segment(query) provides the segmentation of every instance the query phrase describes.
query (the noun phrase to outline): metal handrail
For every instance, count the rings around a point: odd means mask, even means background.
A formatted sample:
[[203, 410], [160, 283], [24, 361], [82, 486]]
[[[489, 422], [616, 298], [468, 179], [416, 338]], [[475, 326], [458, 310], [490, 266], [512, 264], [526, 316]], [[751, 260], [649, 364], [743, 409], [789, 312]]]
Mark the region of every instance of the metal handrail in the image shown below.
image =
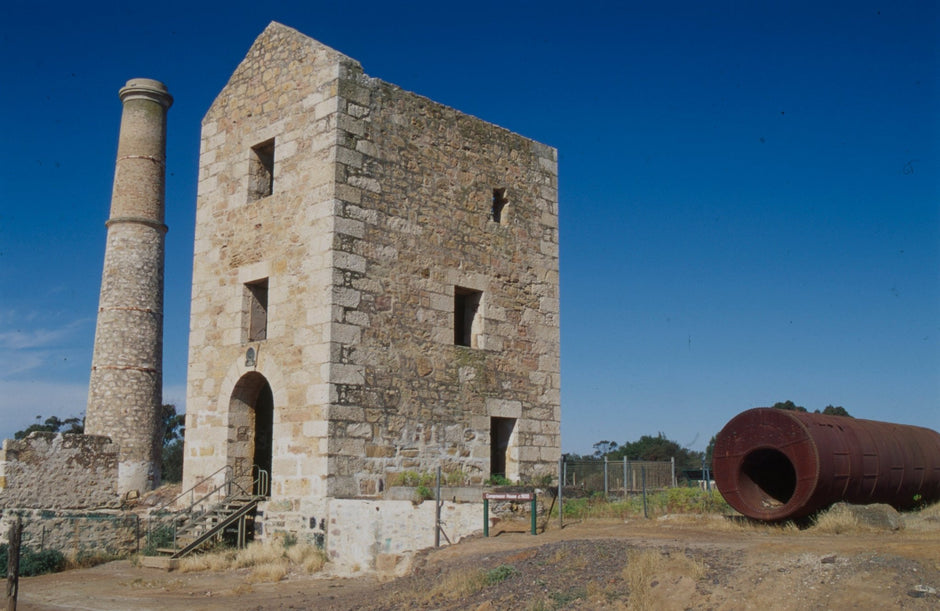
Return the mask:
[[[151, 537], [155, 526], [159, 529], [161, 525], [172, 526], [173, 538], [173, 549], [177, 550], [177, 535], [180, 528], [187, 520], [191, 523], [198, 517], [210, 512], [238, 493], [245, 496], [257, 498], [269, 496], [270, 492], [270, 478], [268, 472], [257, 465], [252, 465], [251, 476], [252, 481], [250, 493], [239, 483], [231, 466], [227, 465], [203, 479], [192, 487], [150, 514], [151, 518], [148, 522], [147, 537]], [[195, 488], [216, 476], [226, 470], [226, 476], [223, 482], [219, 484], [198, 499], [194, 495]], [[197, 513], [193, 509], [203, 503], [222, 489], [226, 490], [225, 494], [212, 506]], [[192, 497], [188, 508], [173, 512], [166, 509], [188, 494]], [[153, 518], [158, 518], [155, 525]]]
[[191, 511], [192, 507], [206, 498], [213, 493], [219, 490], [221, 486], [217, 486], [213, 490], [196, 501], [194, 496], [196, 488], [213, 479], [215, 476], [224, 471], [228, 472], [224, 478], [222, 486], [231, 481], [233, 469], [231, 465], [225, 465], [211, 474], [201, 479], [195, 484], [185, 491], [181, 492], [178, 496], [150, 512], [151, 514], [156, 513], [165, 513], [169, 512], [168, 508], [174, 505], [186, 495], [190, 495], [191, 501], [189, 506], [185, 511]]
[[[256, 496], [270, 496], [270, 477], [268, 472], [257, 465], [253, 465], [252, 470], [252, 494]], [[254, 476], [257, 472], [257, 477]]]

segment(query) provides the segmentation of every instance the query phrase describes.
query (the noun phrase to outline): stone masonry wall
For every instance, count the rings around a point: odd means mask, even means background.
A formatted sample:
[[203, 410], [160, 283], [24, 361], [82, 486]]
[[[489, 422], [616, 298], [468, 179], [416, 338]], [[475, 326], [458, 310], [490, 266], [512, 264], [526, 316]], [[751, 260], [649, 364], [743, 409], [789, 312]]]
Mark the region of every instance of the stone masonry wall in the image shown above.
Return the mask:
[[21, 518], [23, 526], [23, 545], [35, 551], [46, 549], [55, 549], [69, 556], [75, 557], [85, 554], [100, 554], [105, 553], [117, 555], [136, 552], [138, 548], [138, 534], [145, 529], [137, 515], [119, 511], [58, 511], [34, 509], [0, 510], [0, 544], [7, 542], [10, 525], [17, 515]]
[[21, 440], [4, 439], [0, 457], [0, 508], [40, 508], [49, 510], [105, 508], [119, 504], [117, 483], [118, 473], [118, 448], [109, 438], [100, 436], [44, 433], [35, 432]]
[[[192, 295], [184, 487], [257, 450], [252, 408], [266, 383], [273, 392], [272, 492], [264, 522], [272, 524], [322, 519], [330, 498], [379, 497], [401, 470], [429, 472], [441, 464], [456, 483], [479, 484], [489, 475], [492, 418], [515, 419], [506, 455], [506, 472], [513, 479], [535, 479], [554, 472], [560, 449], [557, 157], [553, 149], [363, 74], [359, 63], [275, 22], [260, 35], [203, 120]], [[455, 294], [464, 289], [483, 293], [470, 347], [455, 344]], [[250, 283], [267, 282], [266, 337], [249, 338]], [[265, 192], [265, 154], [273, 149], [273, 187]], [[491, 213], [496, 192], [506, 204], [498, 221]]]
[[[555, 150], [375, 79], [359, 76], [341, 81], [338, 115], [337, 227], [334, 237], [334, 296], [333, 401], [330, 408], [330, 475], [335, 496], [375, 495], [401, 470], [432, 472], [439, 464], [448, 472], [465, 474], [465, 483], [478, 484], [490, 475], [490, 417], [516, 418], [506, 473], [512, 479], [535, 479], [554, 472], [560, 453], [560, 406], [557, 179]], [[456, 287], [482, 291], [480, 326], [472, 347], [455, 345], [454, 324]], [[496, 190], [508, 203], [498, 223], [491, 214]]]
[[[263, 379], [270, 384], [274, 399], [272, 496], [296, 512], [302, 503], [315, 504], [302, 510], [316, 516], [326, 495], [327, 407], [330, 399], [329, 372], [332, 307], [332, 234], [335, 221], [335, 112], [339, 75], [359, 64], [283, 26], [272, 23], [257, 40], [203, 120], [196, 222], [187, 401], [187, 432], [184, 467], [184, 489], [235, 459], [235, 437], [240, 436], [239, 447], [250, 453], [254, 445], [250, 417], [240, 406], [251, 403], [259, 390], [244, 385]], [[266, 339], [248, 342], [246, 334], [245, 284], [267, 278], [268, 284]], [[252, 148], [274, 139], [273, 189], [270, 195], [252, 200], [250, 183]], [[248, 348], [256, 353], [254, 365], [246, 362]]]

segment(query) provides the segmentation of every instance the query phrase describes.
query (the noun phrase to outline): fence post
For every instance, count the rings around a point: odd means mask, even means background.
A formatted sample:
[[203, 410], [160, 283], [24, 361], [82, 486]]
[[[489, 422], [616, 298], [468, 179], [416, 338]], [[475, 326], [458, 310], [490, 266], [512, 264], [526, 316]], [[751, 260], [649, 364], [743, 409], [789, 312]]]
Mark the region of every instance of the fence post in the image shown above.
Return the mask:
[[16, 516], [9, 529], [6, 595], [7, 599], [7, 603], [6, 607], [7, 611], [16, 611], [18, 591], [18, 582], [20, 559], [20, 548], [22, 533], [22, 524], [20, 516]]
[[627, 483], [627, 465], [628, 463], [625, 455], [623, 462], [623, 496], [625, 500], [627, 497], [628, 484]]
[[484, 525], [484, 537], [489, 537], [489, 503], [488, 499], [484, 496], [483, 501]]
[[530, 508], [531, 520], [531, 535], [537, 535], [537, 495], [533, 492]]
[[435, 549], [440, 546], [441, 516], [441, 467], [438, 465], [436, 472], [435, 505], [435, 522], [434, 545]]
[[677, 485], [677, 482], [675, 464], [675, 459], [674, 455], [671, 459], [672, 486], [674, 489]]
[[562, 497], [565, 471], [566, 467], [564, 456], [563, 454], [559, 459], [559, 478], [557, 500], [558, 500], [559, 522], [559, 528], [563, 529], [563, 501]]
[[608, 457], [604, 456], [604, 492], [605, 500], [609, 496], [608, 474]]
[[643, 502], [644, 518], [648, 519], [647, 499], [646, 480], [646, 469], [645, 465], [641, 467], [642, 496]]

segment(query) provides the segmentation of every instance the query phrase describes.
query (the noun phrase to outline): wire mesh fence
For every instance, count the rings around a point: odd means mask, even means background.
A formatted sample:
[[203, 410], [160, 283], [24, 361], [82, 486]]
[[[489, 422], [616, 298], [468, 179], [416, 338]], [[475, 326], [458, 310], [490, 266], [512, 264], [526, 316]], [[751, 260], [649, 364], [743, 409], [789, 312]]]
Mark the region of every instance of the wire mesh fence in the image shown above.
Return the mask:
[[138, 516], [121, 512], [81, 512], [26, 509], [0, 511], [0, 543], [5, 543], [5, 536], [12, 520], [19, 516], [23, 525], [22, 541], [24, 546], [36, 551], [55, 549], [68, 556], [78, 557], [93, 553], [120, 555], [137, 551], [141, 525]]
[[670, 488], [677, 485], [674, 459], [667, 461], [633, 461], [629, 460], [617, 461], [599, 460], [565, 461], [562, 466], [564, 486], [578, 488], [592, 492], [602, 492], [606, 495], [625, 495], [642, 491]]

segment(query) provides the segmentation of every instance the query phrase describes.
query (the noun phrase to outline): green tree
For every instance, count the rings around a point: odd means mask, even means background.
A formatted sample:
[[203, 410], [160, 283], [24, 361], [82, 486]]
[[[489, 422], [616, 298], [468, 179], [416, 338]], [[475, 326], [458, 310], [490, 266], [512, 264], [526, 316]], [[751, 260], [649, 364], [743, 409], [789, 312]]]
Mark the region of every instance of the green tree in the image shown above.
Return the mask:
[[657, 436], [644, 435], [638, 441], [625, 443], [606, 456], [610, 459], [619, 460], [625, 458], [632, 460], [665, 461], [675, 458], [677, 469], [700, 468], [703, 453], [686, 448], [674, 441], [667, 438], [661, 431]]
[[30, 425], [26, 428], [14, 433], [14, 439], [23, 439], [33, 432], [45, 432], [75, 434], [81, 434], [84, 430], [84, 418], [73, 417], [62, 420], [55, 416], [49, 417], [43, 420], [42, 416], [36, 415], [36, 423]]
[[809, 411], [804, 407], [796, 405], [790, 400], [783, 402], [778, 402], [773, 405], [772, 408], [792, 411], [803, 412]]
[[600, 459], [610, 455], [617, 450], [619, 446], [617, 442], [607, 440], [603, 440], [593, 444], [594, 452], [593, 457]]
[[[852, 416], [841, 406], [834, 406], [830, 404], [825, 407], [821, 412], [823, 415], [827, 415], [840, 416], [852, 418]], [[817, 409], [816, 413], [820, 413]]]
[[174, 404], [164, 404], [162, 414], [162, 420], [164, 429], [161, 471], [163, 481], [167, 483], [176, 483], [182, 480], [183, 453], [185, 429], [185, 414], [178, 414]]
[[714, 452], [717, 436], [712, 436], [706, 449], [705, 454], [705, 459], [706, 463], [710, 468], [713, 462]]

